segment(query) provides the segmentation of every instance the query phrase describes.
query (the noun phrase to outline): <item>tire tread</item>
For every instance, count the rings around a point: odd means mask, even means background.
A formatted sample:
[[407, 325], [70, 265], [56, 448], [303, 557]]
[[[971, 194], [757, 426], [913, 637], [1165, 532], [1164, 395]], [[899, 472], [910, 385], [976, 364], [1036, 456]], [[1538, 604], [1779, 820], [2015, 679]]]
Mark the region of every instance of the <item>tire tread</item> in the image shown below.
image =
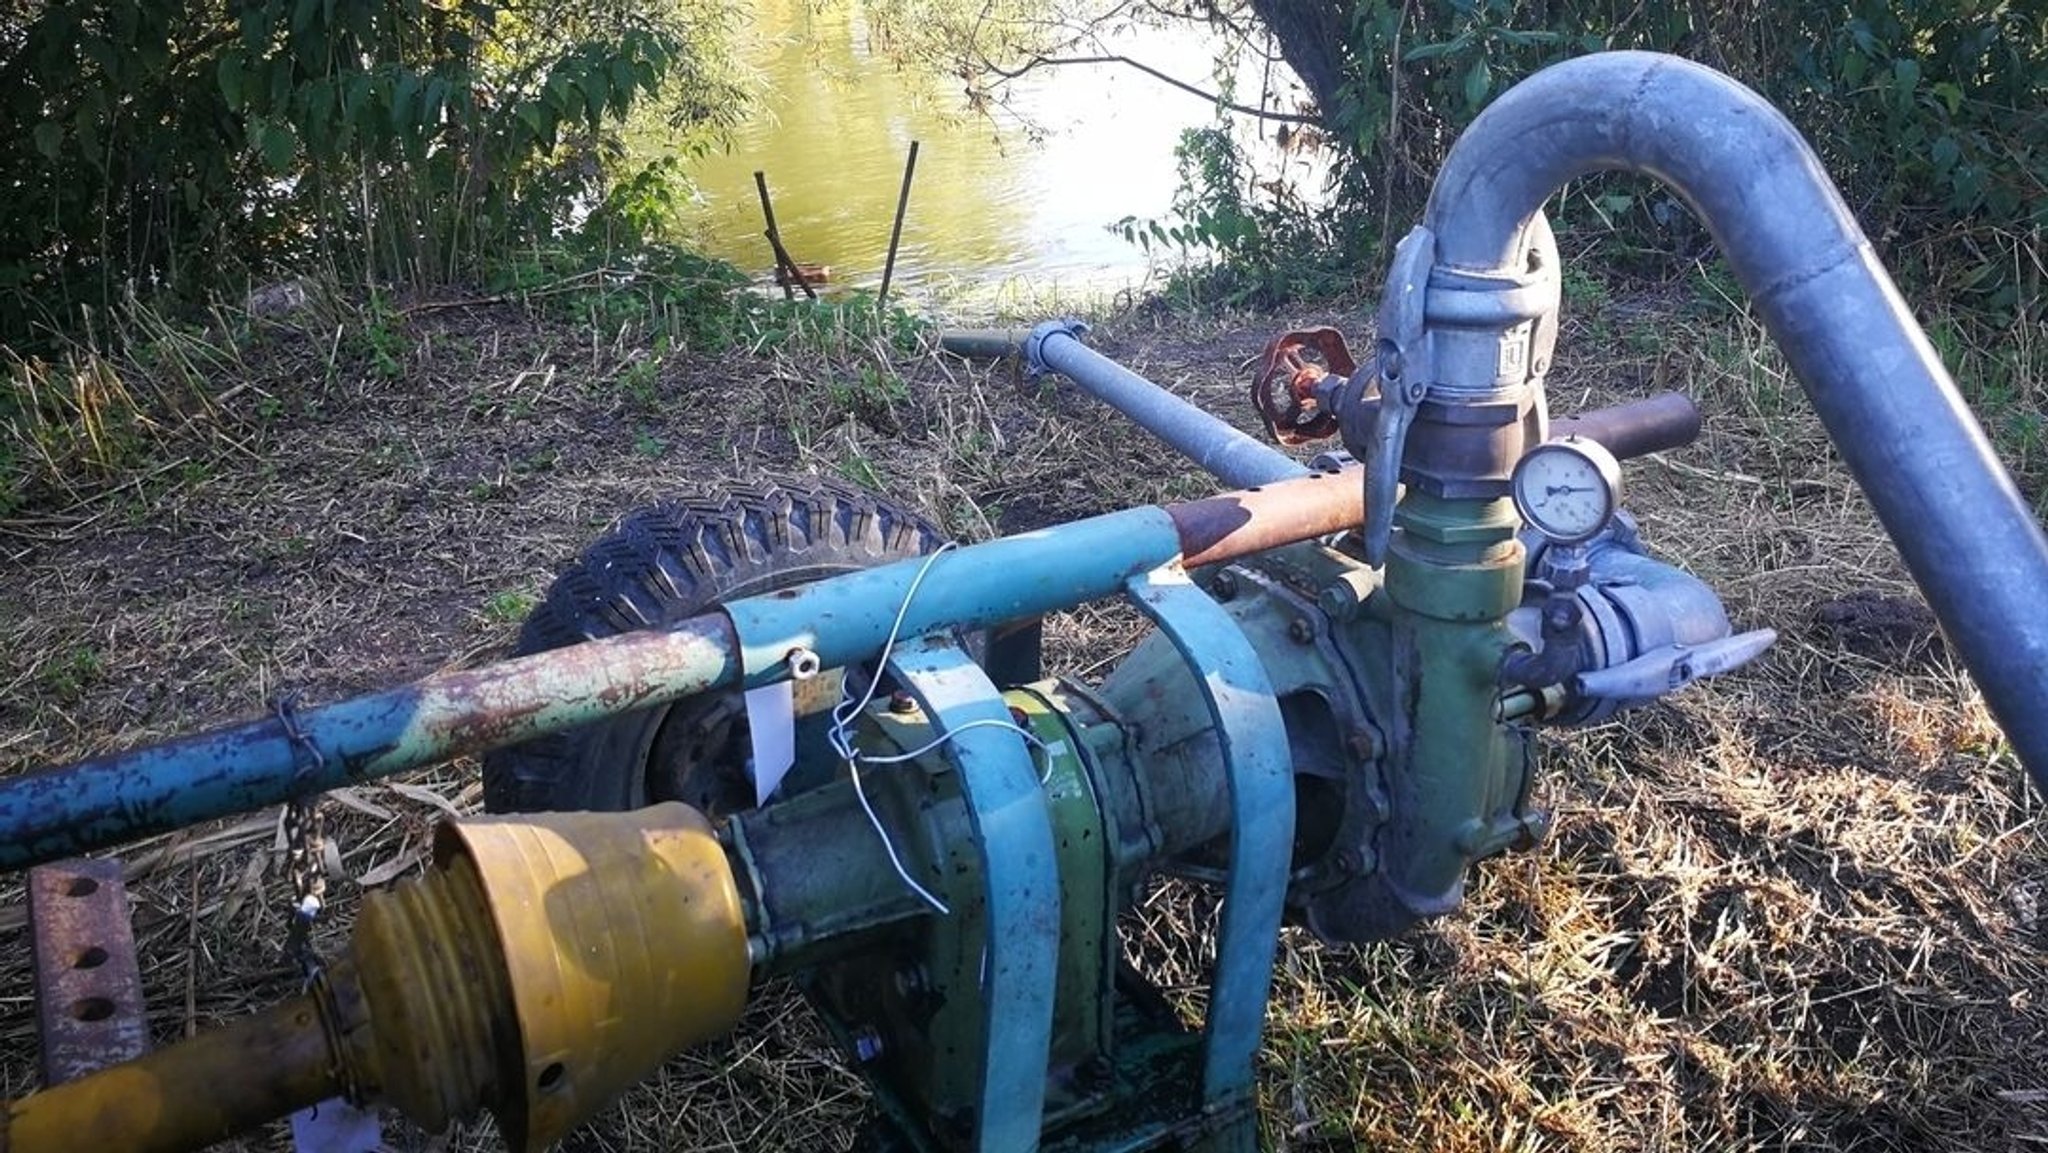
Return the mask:
[[[628, 632], [673, 625], [731, 598], [930, 552], [945, 539], [928, 520], [899, 504], [833, 479], [805, 478], [738, 486], [720, 495], [671, 498], [628, 512], [587, 547], [559, 576], [525, 621], [511, 655], [524, 656]], [[644, 768], [603, 763], [602, 731], [618, 719], [544, 736], [484, 756], [483, 799], [492, 812], [616, 808], [631, 791], [631, 782], [619, 775]]]

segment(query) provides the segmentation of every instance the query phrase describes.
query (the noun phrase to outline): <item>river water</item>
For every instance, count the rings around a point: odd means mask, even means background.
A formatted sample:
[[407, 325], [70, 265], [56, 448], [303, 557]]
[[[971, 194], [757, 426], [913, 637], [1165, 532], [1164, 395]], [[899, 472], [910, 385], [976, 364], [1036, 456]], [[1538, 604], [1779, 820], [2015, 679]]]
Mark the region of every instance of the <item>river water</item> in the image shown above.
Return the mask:
[[[912, 139], [921, 144], [892, 289], [932, 301], [1012, 294], [1037, 301], [1047, 294], [1104, 295], [1142, 285], [1156, 273], [1148, 254], [1110, 229], [1121, 217], [1166, 217], [1178, 182], [1174, 150], [1182, 129], [1214, 122], [1213, 105], [1119, 64], [1046, 67], [1010, 83], [1005, 110], [990, 117], [969, 112], [956, 80], [921, 81], [871, 49], [858, 4], [813, 5], [804, 0], [767, 0], [759, 5], [744, 53], [767, 89], [726, 148], [688, 164], [700, 194], [690, 226], [702, 248], [766, 279], [774, 267], [752, 175], [765, 171], [781, 236], [796, 261], [830, 265], [833, 286], [874, 287], [881, 277], [906, 155]], [[1197, 30], [1141, 30], [1120, 35], [1106, 46], [1213, 92], [1214, 42]], [[1235, 62], [1239, 99], [1257, 105], [1262, 83], [1278, 94], [1273, 107], [1291, 106], [1300, 91], [1281, 63], [1268, 70], [1260, 53]], [[1284, 154], [1249, 117], [1236, 117], [1235, 131], [1268, 175], [1283, 170], [1313, 180], [1312, 160]]]

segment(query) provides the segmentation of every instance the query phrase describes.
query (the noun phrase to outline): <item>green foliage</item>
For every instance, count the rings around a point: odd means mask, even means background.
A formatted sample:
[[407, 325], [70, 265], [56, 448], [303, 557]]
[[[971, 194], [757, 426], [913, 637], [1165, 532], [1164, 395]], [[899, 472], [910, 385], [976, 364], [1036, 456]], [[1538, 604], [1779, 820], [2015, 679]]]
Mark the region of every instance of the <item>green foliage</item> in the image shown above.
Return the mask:
[[610, 336], [632, 326], [653, 330], [677, 347], [724, 348], [740, 341], [747, 317], [762, 305], [743, 292], [748, 277], [727, 263], [661, 244], [624, 250], [607, 248], [582, 235], [571, 235], [506, 256], [487, 272], [485, 287], [493, 294], [515, 299], [559, 317], [581, 321]]
[[732, 329], [735, 342], [757, 353], [779, 351], [822, 359], [856, 358], [884, 350], [906, 355], [922, 349], [929, 326], [926, 320], [897, 308], [879, 309], [874, 294], [863, 290], [811, 300], [799, 297], [791, 302], [754, 297], [745, 300], [745, 314]]
[[[1423, 5], [1397, 0], [1242, 0], [1188, 10], [1227, 39], [1246, 40], [1240, 15], [1256, 16], [1315, 94], [1328, 135], [1339, 145], [1326, 220], [1284, 190], [1261, 186], [1221, 130], [1203, 130], [1184, 141], [1182, 197], [1170, 221], [1122, 221], [1123, 234], [1145, 247], [1214, 255], [1219, 268], [1178, 282], [1222, 288], [1225, 299], [1270, 299], [1316, 289], [1315, 256], [1335, 240], [1339, 257], [1376, 251], [1420, 214], [1432, 180], [1461, 132], [1499, 93], [1543, 67], [1586, 52], [1628, 48], [1668, 52], [1704, 62], [1761, 91], [1805, 133], [1891, 266], [1921, 287], [1993, 322], [2042, 312], [2043, 233], [2048, 227], [2048, 20], [2039, 5], [2000, 0], [1835, 0], [1827, 4], [1767, 5], [1716, 0], [1685, 4], [1643, 4], [1629, 0], [1458, 0]], [[1562, 235], [1577, 231], [1578, 248], [1597, 244], [1608, 267], [1657, 273], [1696, 268], [1710, 240], [1677, 199], [1637, 178], [1606, 176], [1575, 182], [1551, 211]], [[1005, 48], [1001, 36], [979, 33], [992, 54]]]
[[355, 348], [371, 365], [379, 376], [388, 380], [396, 379], [404, 374], [403, 364], [407, 343], [401, 328], [401, 317], [391, 306], [387, 295], [373, 288], [360, 317], [360, 325], [352, 331]]
[[909, 388], [905, 381], [891, 369], [870, 364], [861, 364], [853, 367], [850, 375], [842, 373], [828, 376], [825, 381], [827, 396], [837, 408], [872, 428], [887, 432], [900, 431], [896, 408], [910, 400]]
[[651, 410], [659, 407], [660, 400], [659, 381], [660, 360], [652, 358], [632, 360], [618, 375], [618, 386], [635, 407]]
[[1147, 252], [1174, 253], [1183, 263], [1168, 285], [1170, 294], [1226, 305], [1266, 305], [1300, 296], [1332, 291], [1348, 284], [1369, 236], [1366, 223], [1343, 207], [1322, 210], [1307, 203], [1290, 183], [1260, 180], [1251, 162], [1226, 126], [1185, 130], [1175, 150], [1179, 180], [1170, 218], [1164, 220], [1127, 217], [1111, 227]]
[[50, 659], [38, 669], [39, 686], [63, 704], [73, 704], [83, 697], [84, 692], [104, 676], [105, 663], [99, 651], [88, 645], [78, 645]]
[[427, 282], [473, 271], [480, 255], [549, 237], [603, 191], [618, 124], [629, 110], [661, 95], [676, 119], [697, 125], [729, 119], [742, 104], [721, 70], [718, 45], [730, 14], [722, 0], [576, 0], [528, 8], [477, 0], [46, 0], [0, 45], [0, 130], [23, 144], [0, 155], [0, 332], [11, 340], [39, 321], [68, 324], [78, 301], [107, 306], [128, 284], [149, 295], [169, 290], [196, 300], [217, 289], [223, 272], [326, 263], [345, 279]]
[[[1585, 52], [1628, 47], [1678, 53], [1724, 70], [1767, 95], [1809, 137], [1872, 235], [1887, 243], [1889, 258], [1996, 313], [2037, 308], [2043, 270], [2038, 258], [2048, 207], [2048, 23], [2037, 6], [1996, 0], [1849, 0], [1809, 5], [1698, 4], [1654, 5], [1608, 0], [1537, 4], [1521, 0], [1463, 0], [1422, 6], [1382, 0], [1345, 3], [1351, 28], [1341, 106], [1324, 112], [1355, 158], [1353, 176], [1392, 215], [1413, 216], [1455, 136], [1501, 91], [1545, 65]], [[1586, 181], [1562, 211], [1600, 228], [1618, 226], [1635, 246], [1692, 258], [1703, 240], [1667, 196], [1640, 196], [1638, 184]], [[1942, 251], [1966, 256], [1933, 259], [1936, 240]]]
[[532, 595], [522, 590], [508, 589], [493, 593], [483, 604], [483, 614], [486, 620], [496, 624], [514, 624], [523, 621], [531, 612], [536, 602]]
[[0, 512], [11, 512], [44, 487], [67, 488], [109, 482], [146, 462], [163, 435], [162, 425], [149, 414], [175, 411], [175, 401], [156, 392], [137, 397], [112, 361], [87, 349], [70, 349], [51, 360], [0, 354]]

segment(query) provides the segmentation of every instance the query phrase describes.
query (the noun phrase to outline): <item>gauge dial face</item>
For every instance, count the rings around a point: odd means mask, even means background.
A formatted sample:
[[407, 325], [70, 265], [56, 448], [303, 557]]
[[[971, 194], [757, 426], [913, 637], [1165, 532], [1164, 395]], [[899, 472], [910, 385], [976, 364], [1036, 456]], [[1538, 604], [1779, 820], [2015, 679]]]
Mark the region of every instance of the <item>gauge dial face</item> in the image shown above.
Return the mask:
[[1512, 474], [1512, 497], [1524, 521], [1550, 540], [1574, 545], [1593, 538], [1612, 520], [1618, 506], [1620, 469], [1610, 452], [1595, 442], [1575, 437], [1543, 444], [1525, 453]]

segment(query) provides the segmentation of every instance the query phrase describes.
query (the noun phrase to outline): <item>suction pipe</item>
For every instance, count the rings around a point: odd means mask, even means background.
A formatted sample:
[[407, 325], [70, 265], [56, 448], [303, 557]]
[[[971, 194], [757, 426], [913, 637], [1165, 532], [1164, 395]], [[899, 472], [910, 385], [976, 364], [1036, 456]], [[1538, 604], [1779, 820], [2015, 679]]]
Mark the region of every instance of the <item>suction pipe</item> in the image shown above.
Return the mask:
[[1072, 319], [1045, 322], [1032, 330], [1023, 348], [1027, 371], [1032, 374], [1057, 373], [1067, 377], [1214, 476], [1235, 487], [1250, 488], [1303, 477], [1311, 470], [1278, 450], [1191, 403], [1179, 398], [1089, 347], [1081, 339], [1088, 326]]

